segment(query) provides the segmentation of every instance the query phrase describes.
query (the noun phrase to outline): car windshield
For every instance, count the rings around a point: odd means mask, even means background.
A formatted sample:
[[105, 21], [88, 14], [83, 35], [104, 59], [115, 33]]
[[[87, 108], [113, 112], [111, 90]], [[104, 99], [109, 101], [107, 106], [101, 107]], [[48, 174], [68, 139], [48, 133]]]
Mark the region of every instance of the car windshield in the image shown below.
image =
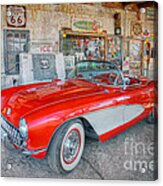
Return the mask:
[[81, 62], [78, 62], [75, 67], [75, 68], [68, 76], [68, 78], [74, 78], [81, 79], [98, 83], [109, 85], [122, 85], [122, 75], [120, 70], [113, 64], [109, 62], [91, 61], [85, 61]]

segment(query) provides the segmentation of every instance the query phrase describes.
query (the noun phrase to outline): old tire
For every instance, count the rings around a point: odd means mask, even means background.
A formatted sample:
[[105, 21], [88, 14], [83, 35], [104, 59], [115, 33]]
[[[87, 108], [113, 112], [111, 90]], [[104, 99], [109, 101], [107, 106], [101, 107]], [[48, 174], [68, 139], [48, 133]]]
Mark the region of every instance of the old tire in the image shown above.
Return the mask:
[[65, 174], [71, 172], [78, 164], [81, 158], [84, 149], [85, 141], [85, 133], [84, 128], [82, 122], [78, 119], [77, 119], [70, 122], [66, 123], [62, 126], [59, 129], [54, 136], [51, 142], [48, 153], [48, 162], [51, 169], [55, 172]]

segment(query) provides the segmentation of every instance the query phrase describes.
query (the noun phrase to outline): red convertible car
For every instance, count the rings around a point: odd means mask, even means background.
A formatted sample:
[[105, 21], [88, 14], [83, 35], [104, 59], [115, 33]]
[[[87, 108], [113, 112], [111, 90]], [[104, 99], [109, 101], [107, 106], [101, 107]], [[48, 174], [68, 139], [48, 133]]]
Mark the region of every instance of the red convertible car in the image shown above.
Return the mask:
[[36, 158], [44, 158], [47, 154], [50, 167], [55, 171], [63, 173], [67, 173], [73, 170], [80, 161], [84, 149], [85, 141], [85, 136], [96, 138], [103, 142], [116, 135], [142, 120], [148, 117], [148, 119], [153, 118], [155, 105], [155, 94], [154, 81], [150, 81], [142, 78], [138, 79], [125, 76], [121, 72], [116, 65], [110, 62], [98, 61], [82, 61], [77, 63], [75, 68], [64, 81], [57, 79], [50, 82], [42, 82], [33, 84], [23, 85], [2, 90], [2, 100], [1, 121], [2, 137], [6, 136], [16, 148], [26, 155], [30, 155]]

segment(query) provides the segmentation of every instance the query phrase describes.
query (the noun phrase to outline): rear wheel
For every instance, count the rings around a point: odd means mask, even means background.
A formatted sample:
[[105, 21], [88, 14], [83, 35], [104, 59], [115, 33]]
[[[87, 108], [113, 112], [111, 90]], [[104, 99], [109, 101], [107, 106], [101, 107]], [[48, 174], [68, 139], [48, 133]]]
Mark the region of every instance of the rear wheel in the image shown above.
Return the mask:
[[85, 133], [83, 125], [81, 121], [77, 119], [70, 122], [64, 124], [57, 132], [54, 136], [50, 145], [48, 155], [48, 161], [49, 165], [55, 172], [62, 173], [67, 173], [72, 171], [78, 164], [81, 158], [84, 149], [85, 141]]
[[153, 110], [150, 115], [146, 118], [147, 123], [150, 124], [156, 124], [157, 122], [157, 117], [156, 113], [157, 113], [156, 109], [153, 109]]

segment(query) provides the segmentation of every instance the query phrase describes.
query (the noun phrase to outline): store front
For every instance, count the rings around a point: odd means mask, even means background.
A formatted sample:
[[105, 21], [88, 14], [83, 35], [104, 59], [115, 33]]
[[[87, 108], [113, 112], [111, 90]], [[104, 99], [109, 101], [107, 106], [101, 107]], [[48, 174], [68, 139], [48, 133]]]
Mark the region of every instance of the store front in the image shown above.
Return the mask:
[[[138, 76], [142, 75], [146, 77], [152, 77], [153, 69], [155, 65], [156, 57], [156, 43], [155, 39], [156, 33], [153, 29], [153, 22], [155, 18], [151, 13], [147, 15], [148, 12], [145, 4], [145, 13], [140, 13], [141, 15], [137, 16], [141, 6], [136, 4], [137, 9], [132, 7], [127, 11], [128, 6], [125, 4], [119, 7], [107, 7], [112, 5], [110, 4], [101, 3], [97, 4], [72, 3], [66, 4], [26, 5], [22, 6], [12, 5], [2, 7], [2, 44], [1, 51], [2, 55], [1, 60], [2, 61], [1, 68], [2, 81], [3, 87], [7, 87], [12, 86], [30, 81], [41, 81], [55, 78], [57, 77], [56, 66], [62, 60], [57, 61], [55, 55], [62, 54], [64, 70], [68, 73], [74, 68], [76, 62], [82, 60], [88, 60], [109, 61], [116, 64], [124, 73], [133, 76]], [[30, 78], [26, 78], [24, 74], [26, 71]], [[125, 10], [124, 6], [127, 6]]]
[[93, 32], [93, 30], [87, 31], [73, 31], [70, 29], [67, 30], [63, 29], [62, 30], [60, 33], [60, 52], [62, 52], [65, 60], [65, 63], [66, 69], [70, 68], [71, 65], [67, 62], [70, 58], [76, 62], [71, 63], [73, 64], [78, 61], [83, 60], [106, 60], [106, 33], [104, 32], [97, 33], [99, 32]]

